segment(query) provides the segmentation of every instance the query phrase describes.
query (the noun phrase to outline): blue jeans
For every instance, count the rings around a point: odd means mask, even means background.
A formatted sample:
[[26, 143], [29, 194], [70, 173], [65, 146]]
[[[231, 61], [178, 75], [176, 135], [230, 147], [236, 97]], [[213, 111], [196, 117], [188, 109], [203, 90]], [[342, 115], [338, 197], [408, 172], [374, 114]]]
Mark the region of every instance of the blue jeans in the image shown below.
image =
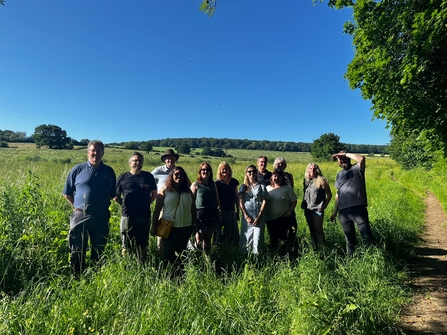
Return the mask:
[[339, 211], [339, 219], [346, 238], [348, 256], [354, 253], [356, 246], [356, 235], [354, 223], [356, 225], [363, 239], [366, 246], [368, 247], [372, 244], [373, 240], [370, 224], [368, 216], [368, 212], [366, 206], [356, 206], [352, 207], [346, 208]]

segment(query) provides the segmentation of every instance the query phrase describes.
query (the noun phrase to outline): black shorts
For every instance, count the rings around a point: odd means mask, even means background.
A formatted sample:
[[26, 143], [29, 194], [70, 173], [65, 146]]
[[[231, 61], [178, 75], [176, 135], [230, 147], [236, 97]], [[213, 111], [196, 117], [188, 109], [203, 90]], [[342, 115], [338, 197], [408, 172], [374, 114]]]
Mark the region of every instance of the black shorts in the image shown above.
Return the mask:
[[120, 227], [122, 243], [122, 247], [126, 249], [131, 248], [132, 244], [135, 243], [139, 246], [144, 248], [149, 245], [149, 234], [151, 221], [150, 217], [148, 218], [138, 218], [126, 216], [121, 217]]

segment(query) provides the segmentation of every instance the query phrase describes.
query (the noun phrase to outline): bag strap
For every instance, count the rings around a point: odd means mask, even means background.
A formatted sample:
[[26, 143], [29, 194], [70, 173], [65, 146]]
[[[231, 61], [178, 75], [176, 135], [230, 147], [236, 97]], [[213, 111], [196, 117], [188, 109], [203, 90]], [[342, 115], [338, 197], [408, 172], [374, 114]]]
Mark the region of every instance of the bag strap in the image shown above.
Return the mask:
[[179, 193], [179, 200], [176, 207], [174, 215], [174, 221], [175, 219], [177, 210], [181, 199], [181, 193]]

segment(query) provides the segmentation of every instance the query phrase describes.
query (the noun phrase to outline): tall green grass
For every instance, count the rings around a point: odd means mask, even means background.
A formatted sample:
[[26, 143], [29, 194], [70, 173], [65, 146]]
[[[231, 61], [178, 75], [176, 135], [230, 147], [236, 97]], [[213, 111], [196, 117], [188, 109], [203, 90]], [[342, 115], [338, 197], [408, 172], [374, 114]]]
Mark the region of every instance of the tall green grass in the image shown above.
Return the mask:
[[[210, 259], [204, 258], [200, 253], [192, 252], [185, 255], [183, 274], [160, 268], [154, 237], [150, 242], [150, 262], [143, 268], [134, 258], [120, 258], [119, 221], [120, 212], [117, 205], [112, 203], [111, 238], [106, 250], [104, 263], [96, 269], [90, 268], [78, 282], [73, 279], [68, 264], [67, 232], [70, 207], [61, 194], [66, 175], [73, 165], [86, 159], [86, 151], [58, 151], [58, 156], [70, 158], [70, 163], [59, 161], [53, 150], [13, 149], [15, 155], [1, 149], [0, 158], [5, 163], [0, 166], [0, 290], [0, 334], [388, 334], [399, 333], [397, 323], [401, 309], [410, 300], [411, 292], [404, 284], [407, 276], [404, 259], [412, 252], [422, 228], [424, 213], [423, 195], [429, 190], [435, 194], [440, 191], [441, 179], [430, 172], [404, 171], [388, 158], [367, 158], [366, 174], [371, 224], [376, 241], [375, 247], [365, 250], [361, 247], [353, 258], [344, 258], [345, 240], [338, 223], [325, 222], [327, 245], [325, 249], [314, 252], [302, 211], [297, 209], [300, 246], [298, 257], [279, 257], [270, 251], [259, 257], [246, 257], [227, 247], [213, 248]], [[288, 171], [295, 175], [295, 191], [301, 198], [304, 169], [312, 157], [287, 153]], [[254, 163], [261, 152], [232, 151], [234, 176], [241, 182], [246, 164]], [[118, 174], [128, 170], [129, 150], [107, 148], [105, 158]], [[199, 163], [204, 160], [209, 161], [215, 170], [222, 159], [182, 156], [178, 164], [183, 166], [192, 180], [196, 178]], [[332, 185], [339, 168], [335, 162], [321, 162], [320, 166]], [[162, 163], [158, 152], [145, 155], [145, 169], [150, 171]], [[271, 161], [277, 156], [287, 156], [280, 153], [268, 153]], [[327, 219], [334, 208], [332, 201], [326, 214]], [[36, 155], [40, 158], [29, 160], [20, 158]], [[444, 207], [447, 202], [441, 197]]]

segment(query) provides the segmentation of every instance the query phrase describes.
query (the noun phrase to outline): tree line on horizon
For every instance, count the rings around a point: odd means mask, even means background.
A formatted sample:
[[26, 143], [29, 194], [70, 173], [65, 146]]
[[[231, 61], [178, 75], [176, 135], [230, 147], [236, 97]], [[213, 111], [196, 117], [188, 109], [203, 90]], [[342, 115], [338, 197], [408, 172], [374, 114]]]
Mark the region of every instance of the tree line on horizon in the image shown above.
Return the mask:
[[[136, 150], [151, 151], [153, 147], [169, 147], [174, 148], [180, 153], [185, 154], [189, 154], [192, 149], [202, 149], [202, 154], [212, 156], [225, 157], [224, 150], [229, 149], [262, 150], [286, 152], [312, 152], [312, 146], [315, 146], [317, 141], [330, 142], [339, 142], [339, 138], [334, 134], [325, 137], [325, 133], [320, 139], [316, 140], [312, 143], [286, 141], [253, 140], [245, 139], [215, 138], [201, 137], [203, 138], [170, 138], [142, 141], [115, 142], [106, 144], [109, 146], [113, 146]], [[87, 145], [90, 140], [84, 139], [77, 141], [67, 136], [66, 131], [55, 125], [41, 125], [35, 128], [35, 132], [31, 137], [27, 137], [25, 132], [16, 132], [9, 130], [0, 130], [0, 141], [7, 143], [1, 147], [8, 147], [7, 142], [22, 142], [35, 143], [37, 147], [47, 147], [53, 149], [73, 149], [75, 145]], [[345, 149], [352, 152], [384, 155], [389, 153], [389, 145], [357, 144], [342, 144]]]
[[[150, 140], [145, 142], [132, 142], [110, 143], [109, 146], [122, 146], [131, 149], [135, 149], [147, 143], [154, 147], [171, 147], [176, 149], [179, 153], [188, 154], [192, 148], [211, 149], [217, 152], [217, 156], [221, 157], [223, 150], [230, 149], [261, 150], [288, 152], [312, 152], [315, 141], [311, 143], [303, 142], [256, 140], [243, 139], [215, 138], [201, 137], [203, 138], [170, 138], [154, 140]], [[384, 155], [389, 153], [388, 145], [360, 144], [342, 144], [346, 150], [353, 152], [363, 153]], [[334, 140], [330, 135], [327, 142], [339, 142], [339, 137]], [[207, 151], [207, 156], [212, 154]], [[133, 147], [129, 147], [130, 143]], [[335, 136], [335, 134], [330, 134]]]

